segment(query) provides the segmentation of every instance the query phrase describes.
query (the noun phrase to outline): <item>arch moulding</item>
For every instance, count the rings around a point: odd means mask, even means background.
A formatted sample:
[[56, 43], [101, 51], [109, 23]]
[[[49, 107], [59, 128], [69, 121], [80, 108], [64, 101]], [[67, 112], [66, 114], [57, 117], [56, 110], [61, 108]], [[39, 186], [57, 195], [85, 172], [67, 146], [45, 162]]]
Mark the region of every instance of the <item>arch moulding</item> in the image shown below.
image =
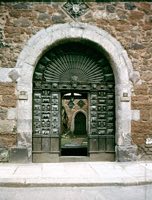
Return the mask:
[[132, 145], [131, 136], [131, 108], [130, 104], [131, 90], [131, 78], [133, 74], [132, 64], [126, 52], [119, 42], [108, 33], [100, 28], [88, 24], [80, 23], [69, 23], [65, 24], [61, 24], [52, 26], [46, 29], [43, 29], [35, 35], [30, 38], [26, 45], [23, 49], [18, 58], [16, 66], [16, 70], [20, 75], [17, 84], [17, 90], [19, 97], [17, 107], [17, 131], [20, 138], [22, 138], [18, 143], [18, 147], [28, 147], [29, 158], [31, 157], [32, 141], [32, 84], [33, 74], [37, 63], [43, 54], [53, 45], [60, 41], [71, 39], [77, 39], [81, 40], [86, 39], [95, 43], [104, 51], [110, 63], [114, 73], [115, 79], [115, 92], [116, 122], [116, 160], [121, 161], [127, 161], [136, 159], [136, 151], [137, 149], [135, 145]]

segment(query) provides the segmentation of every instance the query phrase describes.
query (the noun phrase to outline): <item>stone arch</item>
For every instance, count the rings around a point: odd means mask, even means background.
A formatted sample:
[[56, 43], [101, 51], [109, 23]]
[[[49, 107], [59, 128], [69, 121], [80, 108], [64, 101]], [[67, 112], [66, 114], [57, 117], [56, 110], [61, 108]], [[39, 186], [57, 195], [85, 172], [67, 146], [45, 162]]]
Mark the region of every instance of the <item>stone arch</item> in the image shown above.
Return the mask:
[[[17, 91], [19, 95], [19, 98], [17, 106], [18, 113], [17, 118], [17, 127], [18, 135], [25, 140], [25, 145], [28, 145], [29, 157], [31, 153], [32, 139], [32, 83], [33, 73], [35, 69], [37, 63], [42, 56], [51, 46], [56, 45], [60, 41], [71, 39], [86, 39], [91, 41], [98, 45], [98, 47], [104, 50], [106, 56], [109, 60], [115, 77], [115, 91], [116, 119], [116, 152], [117, 160], [121, 161], [126, 160], [132, 160], [135, 158], [136, 146], [131, 144], [131, 107], [130, 103], [131, 91], [131, 80], [133, 73], [132, 65], [127, 53], [118, 41], [105, 31], [92, 25], [81, 23], [66, 23], [52, 26], [46, 29], [43, 29], [33, 36], [31, 38], [27, 43], [20, 54], [17, 61], [16, 69], [20, 75], [17, 84]], [[18, 142], [18, 146], [23, 146], [23, 143]], [[132, 153], [128, 155], [128, 149], [132, 151]]]

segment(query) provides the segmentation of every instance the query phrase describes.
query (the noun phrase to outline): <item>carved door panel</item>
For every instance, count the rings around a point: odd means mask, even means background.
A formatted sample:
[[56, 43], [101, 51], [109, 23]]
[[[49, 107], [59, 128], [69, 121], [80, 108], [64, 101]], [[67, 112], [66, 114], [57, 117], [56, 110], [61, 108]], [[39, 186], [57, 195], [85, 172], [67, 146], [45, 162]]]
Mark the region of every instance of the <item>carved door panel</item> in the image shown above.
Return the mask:
[[[115, 107], [114, 88], [113, 90], [105, 89], [107, 90], [102, 90], [94, 92], [91, 92], [90, 99], [90, 153], [93, 152], [103, 152], [107, 153], [114, 152], [115, 150]], [[111, 89], [115, 86], [110, 84]]]
[[60, 111], [59, 102], [59, 93], [55, 92], [52, 92], [48, 89], [44, 89], [40, 90], [35, 90], [33, 96], [33, 154], [35, 154], [35, 158], [36, 160], [38, 156], [39, 158], [39, 154], [48, 153], [58, 153], [59, 151], [59, 147], [58, 142], [60, 126], [60, 114], [59, 109]]

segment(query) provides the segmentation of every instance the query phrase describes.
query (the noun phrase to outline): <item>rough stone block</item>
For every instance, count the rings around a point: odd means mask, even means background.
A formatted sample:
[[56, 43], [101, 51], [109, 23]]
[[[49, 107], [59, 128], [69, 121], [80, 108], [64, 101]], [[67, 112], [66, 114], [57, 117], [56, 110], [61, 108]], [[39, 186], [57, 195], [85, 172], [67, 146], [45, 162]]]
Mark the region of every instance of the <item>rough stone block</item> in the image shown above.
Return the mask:
[[151, 135], [152, 125], [152, 123], [149, 121], [141, 121], [137, 122], [133, 121], [132, 124], [132, 132], [135, 133], [139, 135], [140, 134], [144, 136], [145, 135]]
[[144, 136], [139, 135], [138, 137], [138, 133], [136, 136], [136, 134], [132, 136], [132, 139], [135, 144], [138, 145], [144, 144], [145, 140]]
[[17, 112], [16, 108], [10, 108], [7, 113], [7, 119], [10, 120], [16, 120], [17, 118]]
[[2, 101], [0, 103], [1, 106], [8, 107], [16, 107], [16, 99], [17, 101], [16, 95], [3, 95], [2, 97]]
[[126, 4], [125, 2], [125, 9], [129, 10], [133, 10], [137, 8], [136, 7], [135, 3], [131, 2], [127, 2]]
[[114, 13], [115, 11], [115, 6], [111, 5], [107, 5], [106, 8], [107, 11], [111, 13]]
[[32, 119], [24, 119], [20, 120], [19, 118], [18, 122], [17, 131], [20, 133], [28, 132], [32, 132]]
[[150, 120], [150, 111], [146, 109], [142, 110], [141, 111], [141, 119], [142, 121], [146, 121]]
[[10, 148], [9, 155], [9, 162], [14, 163], [24, 163], [28, 162], [28, 152], [26, 148], [12, 148], [11, 150]]
[[8, 151], [9, 153], [8, 149], [4, 148], [0, 148], [0, 162], [8, 162], [9, 158], [9, 154]]
[[11, 133], [12, 132], [13, 133], [15, 131], [16, 127], [16, 122], [13, 120], [0, 120], [0, 133]]
[[62, 15], [53, 15], [52, 17], [52, 21], [55, 23], [63, 23], [64, 21], [64, 16]]
[[7, 109], [0, 108], [0, 120], [5, 120], [7, 116]]
[[26, 146], [31, 147], [32, 143], [32, 137], [31, 130], [30, 132], [26, 132], [18, 133], [18, 137], [17, 135], [18, 141], [18, 146], [25, 148], [24, 147]]
[[118, 146], [116, 147], [117, 161], [124, 162], [132, 161], [136, 161], [137, 159], [137, 146], [135, 145], [130, 145], [126, 146]]
[[132, 120], [137, 121], [141, 120], [140, 119], [140, 110], [132, 110]]
[[18, 3], [18, 1], [14, 6], [13, 4], [13, 8], [19, 10], [21, 10], [22, 8], [22, 10], [30, 8], [30, 5], [27, 3], [23, 2], [19, 3], [21, 2]]
[[138, 4], [138, 9], [142, 11], [143, 11], [148, 14], [151, 13], [151, 7], [150, 3], [146, 2], [140, 2], [142, 3]]
[[13, 83], [1, 83], [0, 86], [0, 95], [11, 95], [15, 93], [15, 84]]
[[39, 154], [41, 153], [34, 153], [32, 157], [33, 162], [36, 163], [48, 163], [55, 162], [59, 162], [59, 154], [57, 154], [43, 153]]
[[22, 17], [20, 18], [15, 21], [14, 22], [14, 26], [20, 27], [18, 26], [24, 27], [28, 27], [32, 24], [31, 23], [28, 19]]
[[[7, 82], [8, 83], [13, 81], [11, 79], [8, 75], [8, 73], [13, 69], [9, 68], [0, 68], [0, 82], [6, 83]], [[1, 61], [0, 64], [1, 66]]]
[[49, 19], [51, 18], [49, 14], [45, 13], [40, 13], [38, 19], [38, 20], [43, 21], [51, 20]]
[[36, 10], [34, 11], [37, 11], [41, 13], [46, 13], [47, 11], [47, 6], [46, 6], [42, 4], [40, 5], [35, 5], [34, 9]]
[[138, 21], [144, 17], [144, 13], [140, 11], [133, 10], [132, 12], [131, 10], [130, 19], [131, 20], [133, 20]]
[[17, 134], [4, 134], [0, 135], [0, 147], [5, 147], [5, 148], [14, 146], [15, 144], [16, 146], [16, 140], [17, 142], [16, 135]]

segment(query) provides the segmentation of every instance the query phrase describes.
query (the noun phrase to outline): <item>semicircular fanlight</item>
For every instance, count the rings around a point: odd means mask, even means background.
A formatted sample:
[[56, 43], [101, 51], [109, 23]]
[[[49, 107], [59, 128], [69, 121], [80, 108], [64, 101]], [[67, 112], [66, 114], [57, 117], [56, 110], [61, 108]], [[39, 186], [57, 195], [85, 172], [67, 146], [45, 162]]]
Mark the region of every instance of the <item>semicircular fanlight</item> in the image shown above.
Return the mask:
[[73, 76], [77, 76], [80, 82], [100, 82], [103, 78], [103, 74], [101, 66], [99, 65], [97, 61], [90, 57], [86, 55], [82, 55], [71, 53], [67, 53], [69, 54], [62, 54], [50, 60], [49, 64], [47, 66], [44, 71], [44, 77], [47, 81], [56, 82], [67, 82], [71, 81], [71, 77]]

